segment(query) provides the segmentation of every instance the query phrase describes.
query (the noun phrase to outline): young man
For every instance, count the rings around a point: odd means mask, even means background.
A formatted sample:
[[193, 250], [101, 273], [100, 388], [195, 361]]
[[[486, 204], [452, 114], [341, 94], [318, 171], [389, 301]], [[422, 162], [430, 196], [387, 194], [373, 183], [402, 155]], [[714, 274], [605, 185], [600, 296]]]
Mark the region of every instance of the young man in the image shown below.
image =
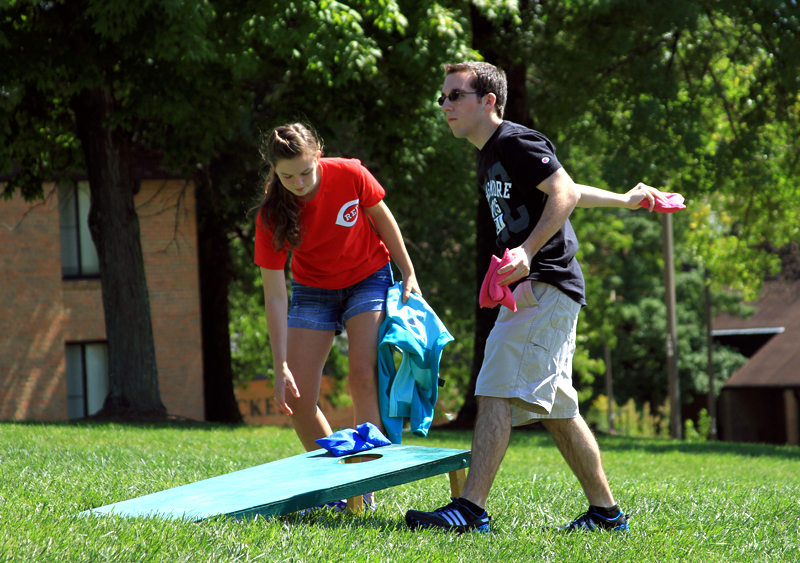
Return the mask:
[[574, 207], [621, 207], [637, 209], [646, 197], [652, 210], [656, 199], [667, 199], [659, 191], [640, 183], [624, 195], [575, 184], [556, 158], [552, 143], [540, 133], [502, 119], [508, 89], [503, 71], [487, 63], [471, 62], [447, 66], [442, 96], [438, 98], [454, 136], [467, 139], [479, 149], [478, 176], [481, 190], [489, 202], [497, 233], [497, 245], [501, 250], [508, 249], [514, 260], [499, 270], [498, 274], [510, 273], [501, 283], [507, 285], [517, 283], [514, 291], [517, 313], [503, 306], [485, 347], [485, 357], [475, 390], [479, 408], [474, 432], [471, 463], [462, 497], [433, 512], [409, 510], [405, 519], [410, 528], [427, 527], [458, 531], [489, 531], [490, 518], [484, 508], [495, 477], [506, 450], [512, 428], [541, 420], [581, 485], [590, 504], [588, 511], [569, 524], [553, 528], [562, 531], [607, 529], [617, 531], [628, 530], [627, 516], [618, 509], [604, 473], [598, 443], [579, 413], [577, 395], [571, 380], [571, 363], [575, 348], [575, 329], [579, 310], [585, 303], [583, 274], [574, 257], [579, 245], [568, 218]]

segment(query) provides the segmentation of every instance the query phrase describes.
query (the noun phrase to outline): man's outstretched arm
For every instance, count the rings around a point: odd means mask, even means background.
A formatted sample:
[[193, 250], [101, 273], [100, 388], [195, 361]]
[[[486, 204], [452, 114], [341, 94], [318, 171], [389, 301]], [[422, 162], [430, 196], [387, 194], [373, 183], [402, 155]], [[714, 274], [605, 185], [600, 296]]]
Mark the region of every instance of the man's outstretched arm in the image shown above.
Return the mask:
[[620, 194], [589, 186], [574, 183], [563, 168], [555, 172], [546, 182], [560, 176], [559, 181], [573, 184], [579, 194], [579, 198], [575, 206], [580, 208], [609, 207], [636, 209], [641, 208], [640, 203], [647, 198], [649, 204], [647, 208], [652, 212], [656, 199], [666, 203], [666, 196], [660, 191], [641, 182], [626, 193]]

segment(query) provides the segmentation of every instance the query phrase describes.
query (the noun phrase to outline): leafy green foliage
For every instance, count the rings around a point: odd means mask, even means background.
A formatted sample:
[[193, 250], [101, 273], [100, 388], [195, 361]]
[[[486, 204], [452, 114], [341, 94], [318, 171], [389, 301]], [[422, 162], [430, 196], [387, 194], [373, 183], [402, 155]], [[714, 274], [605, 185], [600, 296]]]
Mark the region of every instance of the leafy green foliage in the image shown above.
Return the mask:
[[[262, 376], [271, 379], [275, 376], [272, 361], [272, 352], [269, 342], [261, 277], [257, 268], [249, 268], [243, 271], [229, 291], [229, 307], [232, 366], [238, 380], [245, 381], [255, 379]], [[233, 260], [244, 263], [250, 260], [250, 254], [245, 255], [239, 240], [234, 239], [230, 246], [238, 255]]]
[[[477, 292], [473, 279], [474, 224], [477, 193], [472, 150], [451, 135], [435, 102], [444, 62], [470, 56], [463, 34], [467, 21], [456, 12], [434, 2], [362, 3], [309, 2], [279, 4], [251, 20], [247, 40], [259, 62], [259, 70], [248, 83], [251, 99], [250, 111], [242, 116], [239, 150], [246, 151], [244, 158], [228, 148], [212, 168], [219, 184], [232, 187], [241, 183], [241, 170], [257, 170], [257, 133], [291, 120], [309, 121], [324, 138], [326, 155], [360, 158], [387, 190], [386, 202], [399, 223], [425, 297], [460, 343], [449, 345], [442, 363], [449, 384], [446, 390], [455, 401], [454, 390], [464, 390], [469, 379], [472, 333], [471, 323]], [[244, 315], [263, 315], [251, 298], [233, 294], [259, 292], [260, 280], [249, 282], [256, 270], [249, 252], [236, 252], [237, 283], [231, 298], [232, 330], [236, 340], [237, 376], [244, 377], [268, 362], [268, 354], [239, 356], [239, 350], [263, 348], [264, 343], [241, 322]], [[233, 218], [244, 249], [252, 246], [254, 220], [240, 211]], [[254, 178], [247, 198], [247, 182], [236, 189], [240, 200], [257, 201]], [[341, 351], [336, 350], [328, 362], [332, 373], [338, 373]], [[233, 159], [242, 159], [241, 166], [224, 168]], [[257, 341], [251, 347], [242, 341], [252, 336]]]
[[[571, 157], [601, 160], [590, 165], [602, 180], [619, 191], [641, 181], [686, 195], [691, 209], [709, 193], [713, 211], [737, 218], [730, 225], [718, 219], [714, 235], [728, 237], [728, 245], [709, 246], [690, 240], [698, 262], [711, 269], [714, 282], [740, 291], [752, 298], [774, 262], [758, 248], [765, 239], [780, 245], [798, 235], [797, 189], [790, 180], [800, 155], [791, 141], [798, 131], [800, 30], [797, 4], [780, 2], [707, 4], [692, 2], [637, 3], [623, 0], [603, 3], [577, 2], [547, 5], [530, 17], [546, 22], [535, 42], [537, 50], [532, 77], [542, 85], [532, 89], [533, 105], [543, 131], [558, 131], [559, 146]], [[558, 27], [545, 25], [553, 17], [562, 23]]]
[[[604, 212], [597, 210], [579, 210], [574, 223], [580, 240], [598, 241], [598, 244], [583, 245], [580, 258], [586, 274], [588, 295], [594, 296], [582, 313], [579, 327], [588, 337], [586, 345], [591, 357], [602, 358], [602, 346], [606, 342], [612, 350], [612, 369], [615, 399], [622, 404], [632, 397], [639, 404], [661, 405], [666, 398], [667, 384], [665, 344], [666, 324], [660, 218], [650, 215], [644, 210], [633, 212]], [[695, 267], [688, 246], [679, 244], [676, 260], [676, 279], [679, 377], [683, 399], [689, 402], [693, 394], [707, 392], [707, 346], [705, 320], [705, 281], [702, 269]], [[744, 363], [745, 359], [738, 353], [719, 345], [715, 345], [714, 361], [717, 393], [726, 379]], [[741, 296], [727, 292], [713, 292], [714, 311], [743, 315], [751, 312], [741, 304]], [[600, 378], [594, 380], [594, 393], [604, 393], [604, 381]], [[689, 218], [676, 215], [676, 225], [683, 227]], [[596, 229], [606, 229], [609, 233], [606, 241]], [[680, 240], [684, 231], [681, 227], [675, 236]]]
[[[793, 181], [800, 158], [795, 142], [800, 124], [800, 62], [800, 14], [796, 2], [651, 2], [582, 0], [556, 3], [520, 2], [515, 13], [500, 17], [495, 41], [516, 59], [527, 63], [528, 100], [536, 128], [554, 140], [561, 161], [576, 181], [622, 193], [640, 182], [686, 195], [688, 210], [674, 216], [678, 275], [679, 370], [684, 397], [707, 390], [702, 270], [710, 271], [715, 312], [740, 309], [740, 300], [756, 298], [764, 277], [777, 271], [778, 257], [767, 250], [798, 238], [798, 191]], [[616, 400], [660, 404], [666, 391], [664, 299], [660, 225], [644, 212], [577, 210], [571, 218], [581, 244], [580, 259], [586, 276], [588, 307], [582, 311], [578, 332], [583, 338], [576, 353], [575, 383], [583, 388], [582, 400], [604, 388], [598, 363], [604, 342], [611, 347]], [[718, 385], [745, 361], [740, 355], [720, 348], [714, 352]]]
[[[738, 309], [737, 302], [755, 297], [765, 274], [775, 273], [779, 260], [768, 251], [798, 240], [800, 223], [797, 177], [800, 155], [800, 23], [796, 1], [772, 0], [719, 2], [606, 0], [433, 2], [404, 0], [195, 2], [168, 0], [139, 3], [14, 0], [0, 3], [0, 173], [19, 172], [3, 189], [6, 199], [19, 189], [27, 199], [41, 198], [41, 182], [51, 174], [84, 168], [69, 99], [84, 88], [99, 85], [113, 92], [117, 105], [112, 121], [136, 142], [164, 152], [166, 165], [189, 176], [200, 162], [219, 193], [215, 208], [229, 228], [235, 281], [230, 298], [235, 371], [240, 378], [270, 369], [258, 269], [252, 264], [253, 217], [247, 213], [257, 202], [258, 134], [286, 121], [305, 120], [317, 127], [326, 142], [326, 155], [361, 158], [387, 190], [386, 201], [400, 223], [425, 296], [456, 338], [443, 355], [444, 376], [453, 382], [444, 391], [454, 401], [468, 384], [476, 293], [474, 265], [476, 191], [472, 147], [451, 135], [435, 103], [443, 63], [481, 56], [470, 48], [472, 18], [480, 15], [495, 27], [487, 46], [527, 66], [528, 101], [536, 128], [555, 141], [560, 159], [577, 182], [624, 192], [639, 181], [687, 196], [688, 210], [675, 216], [679, 298], [679, 358], [683, 391], [704, 392], [703, 269], [710, 271], [715, 311]], [[617, 400], [659, 403], [665, 387], [664, 319], [660, 225], [644, 212], [580, 210], [572, 215], [587, 281], [588, 306], [581, 315], [574, 368], [583, 401], [602, 389], [602, 343], [611, 346]], [[721, 349], [715, 352], [717, 377], [721, 382], [743, 359]], [[340, 347], [329, 362], [334, 373], [343, 371]]]
[[[256, 188], [258, 134], [285, 121], [304, 119], [316, 125], [328, 143], [328, 154], [362, 158], [388, 190], [387, 201], [401, 222], [424, 289], [436, 308], [455, 312], [444, 314], [448, 324], [467, 316], [475, 291], [462, 282], [472, 243], [471, 225], [460, 192], [473, 199], [469, 167], [463, 167], [465, 148], [454, 141], [441, 120], [434, 102], [443, 62], [471, 55], [464, 41], [465, 17], [436, 2], [244, 2], [180, 2], [169, 0], [131, 5], [124, 2], [23, 2], [3, 3], [0, 24], [0, 173], [10, 172], [15, 163], [21, 170], [3, 189], [6, 198], [19, 188], [27, 199], [41, 197], [41, 183], [52, 174], [84, 169], [83, 156], [76, 138], [71, 100], [85, 88], [98, 86], [112, 93], [115, 106], [109, 127], [124, 130], [132, 142], [164, 152], [163, 166], [192, 175], [199, 162], [216, 189], [218, 212], [230, 226], [230, 241], [243, 245], [232, 267], [237, 280], [231, 299], [234, 315], [236, 368], [245, 377], [270, 365], [259, 301], [257, 283], [250, 283], [252, 271], [253, 217], [247, 214], [259, 197]], [[437, 210], [437, 221], [421, 217], [420, 208]], [[341, 371], [342, 358], [332, 357], [331, 371]], [[456, 292], [439, 289], [449, 283]], [[467, 341], [470, 329], [461, 323]], [[427, 265], [437, 262], [439, 273]]]
[[8, 172], [15, 161], [24, 173], [6, 186], [6, 193], [19, 186], [27, 197], [37, 196], [37, 185], [52, 172], [68, 172], [85, 168], [75, 137], [71, 100], [86, 88], [101, 87], [112, 92], [116, 108], [108, 127], [130, 131], [134, 142], [167, 151], [167, 165], [188, 170], [195, 162], [207, 159], [228, 127], [228, 119], [240, 94], [229, 86], [240, 69], [227, 63], [220, 34], [226, 30], [217, 24], [211, 4], [168, 1], [131, 4], [123, 2], [48, 2], [17, 1], [3, 7], [1, 14], [0, 70], [3, 112], [0, 116], [0, 171]]

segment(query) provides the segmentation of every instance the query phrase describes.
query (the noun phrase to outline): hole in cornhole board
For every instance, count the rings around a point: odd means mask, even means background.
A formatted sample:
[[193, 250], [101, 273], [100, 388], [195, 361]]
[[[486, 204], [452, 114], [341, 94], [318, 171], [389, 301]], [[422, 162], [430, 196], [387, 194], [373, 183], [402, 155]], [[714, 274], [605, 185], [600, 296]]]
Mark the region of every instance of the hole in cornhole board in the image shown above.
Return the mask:
[[354, 463], [367, 462], [374, 461], [383, 457], [381, 454], [367, 454], [365, 455], [354, 455], [342, 458], [337, 462], [347, 464]]

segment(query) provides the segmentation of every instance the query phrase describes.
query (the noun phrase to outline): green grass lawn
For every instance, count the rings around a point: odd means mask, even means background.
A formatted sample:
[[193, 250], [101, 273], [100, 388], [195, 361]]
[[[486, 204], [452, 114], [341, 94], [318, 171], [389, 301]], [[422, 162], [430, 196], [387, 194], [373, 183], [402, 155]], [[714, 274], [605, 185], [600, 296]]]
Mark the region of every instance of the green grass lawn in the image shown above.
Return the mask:
[[[587, 507], [579, 487], [546, 432], [515, 432], [488, 503], [494, 531], [484, 535], [408, 531], [402, 518], [408, 508], [432, 509], [448, 502], [449, 484], [445, 475], [378, 493], [379, 510], [363, 515], [290, 516], [239, 522], [222, 517], [195, 524], [148, 519], [92, 518], [76, 517], [81, 511], [301, 453], [302, 449], [292, 430], [191, 424], [152, 426], [106, 424], [0, 424], [0, 561], [166, 561], [263, 561], [267, 562], [356, 561], [503, 561], [509, 563], [520, 561], [800, 561], [800, 448], [724, 443], [686, 443], [662, 440], [598, 436], [609, 479], [620, 506], [633, 516], [630, 534], [614, 535], [608, 533], [556, 535], [539, 531], [543, 525], [570, 521]], [[408, 437], [405, 443], [469, 449], [471, 433], [435, 431], [426, 439]]]

